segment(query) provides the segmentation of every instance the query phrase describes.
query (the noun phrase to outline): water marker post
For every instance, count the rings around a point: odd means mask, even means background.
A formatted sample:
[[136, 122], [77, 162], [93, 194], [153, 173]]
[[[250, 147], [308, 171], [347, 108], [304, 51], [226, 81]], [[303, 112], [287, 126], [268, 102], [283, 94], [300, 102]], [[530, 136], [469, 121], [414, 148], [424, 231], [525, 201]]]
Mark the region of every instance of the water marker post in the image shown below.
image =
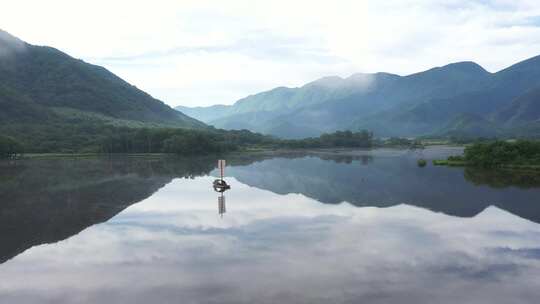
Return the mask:
[[224, 169], [226, 165], [226, 164], [225, 160], [218, 160], [218, 167], [220, 170], [220, 176], [221, 180], [223, 180], [224, 174]]

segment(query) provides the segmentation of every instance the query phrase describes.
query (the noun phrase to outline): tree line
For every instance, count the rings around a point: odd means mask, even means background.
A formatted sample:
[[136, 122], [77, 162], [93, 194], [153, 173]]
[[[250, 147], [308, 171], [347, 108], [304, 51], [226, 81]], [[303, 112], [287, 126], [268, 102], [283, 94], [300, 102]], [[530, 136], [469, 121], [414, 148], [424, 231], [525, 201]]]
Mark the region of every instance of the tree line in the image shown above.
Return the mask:
[[524, 140], [520, 140], [513, 142], [504, 141], [482, 142], [473, 144], [465, 148], [463, 157], [453, 157], [452, 160], [463, 160], [468, 165], [490, 168], [505, 166], [535, 166], [540, 165], [540, 141]]
[[[107, 125], [100, 125], [89, 123], [81, 123], [76, 125], [61, 124], [41, 125], [27, 124], [23, 126], [5, 126], [1, 131], [5, 134], [17, 134], [17, 140], [11, 137], [6, 137], [2, 142], [2, 151], [13, 151], [15, 147], [18, 154], [23, 150], [29, 153], [173, 153], [186, 156], [211, 154], [228, 152], [249, 148], [298, 148], [369, 147], [373, 146], [373, 133], [366, 131], [355, 132], [347, 131], [339, 131], [332, 133], [324, 134], [319, 137], [294, 140], [284, 140], [246, 130], [225, 130], [212, 128], [202, 129], [156, 128], [140, 128], [118, 127]], [[1, 157], [7, 157], [15, 152], [3, 152]]]
[[363, 130], [358, 132], [346, 131], [337, 131], [333, 133], [322, 134], [321, 136], [309, 138], [292, 140], [283, 140], [279, 142], [279, 146], [291, 148], [331, 148], [335, 147], [362, 148], [367, 148], [373, 146], [373, 133], [366, 130]]
[[103, 138], [99, 144], [99, 152], [106, 153], [173, 153], [183, 155], [199, 155], [228, 152], [237, 150], [241, 147], [263, 145], [271, 145], [276, 140], [270, 137], [244, 130], [240, 131], [227, 131], [214, 129], [204, 130], [182, 129], [144, 128], [136, 129], [124, 128]]

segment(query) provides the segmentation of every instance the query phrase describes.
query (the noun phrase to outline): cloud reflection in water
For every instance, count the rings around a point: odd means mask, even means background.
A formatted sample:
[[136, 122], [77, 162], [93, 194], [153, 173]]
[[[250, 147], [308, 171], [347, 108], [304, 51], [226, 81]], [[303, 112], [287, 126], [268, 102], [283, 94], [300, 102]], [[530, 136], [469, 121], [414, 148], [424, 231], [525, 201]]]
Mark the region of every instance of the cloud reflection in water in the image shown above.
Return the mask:
[[417, 303], [421, 302], [440, 303], [533, 303], [540, 295], [537, 284], [540, 280], [540, 261], [533, 256], [540, 244], [540, 226], [494, 207], [490, 207], [474, 218], [459, 218], [404, 205], [387, 208], [355, 207], [347, 203], [336, 205], [322, 204], [300, 194], [281, 195], [245, 185], [232, 178], [233, 190], [227, 193], [227, 215], [221, 219], [217, 214], [216, 195], [211, 189], [212, 177], [201, 177], [193, 180], [176, 179], [149, 198], [128, 208], [109, 222], [91, 227], [77, 235], [59, 243], [35, 247], [2, 265], [0, 269], [0, 300], [15, 303], [299, 303]]

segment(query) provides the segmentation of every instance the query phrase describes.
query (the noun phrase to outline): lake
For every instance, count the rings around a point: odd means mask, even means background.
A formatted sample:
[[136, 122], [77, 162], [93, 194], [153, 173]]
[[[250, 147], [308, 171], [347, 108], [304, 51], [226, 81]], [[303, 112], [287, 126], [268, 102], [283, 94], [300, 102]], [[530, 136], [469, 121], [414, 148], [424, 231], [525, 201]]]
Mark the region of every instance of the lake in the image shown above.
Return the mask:
[[[0, 303], [23, 303], [537, 303], [540, 293], [540, 179], [536, 174], [451, 167], [434, 167], [430, 160], [461, 153], [461, 148], [433, 147], [420, 151], [383, 149], [333, 152], [239, 154], [227, 156], [226, 180], [232, 187], [222, 195], [212, 190], [212, 183], [218, 175], [217, 157], [186, 158], [117, 156], [109, 158], [28, 160], [0, 165]], [[418, 167], [416, 161], [421, 157], [430, 161], [425, 169]]]

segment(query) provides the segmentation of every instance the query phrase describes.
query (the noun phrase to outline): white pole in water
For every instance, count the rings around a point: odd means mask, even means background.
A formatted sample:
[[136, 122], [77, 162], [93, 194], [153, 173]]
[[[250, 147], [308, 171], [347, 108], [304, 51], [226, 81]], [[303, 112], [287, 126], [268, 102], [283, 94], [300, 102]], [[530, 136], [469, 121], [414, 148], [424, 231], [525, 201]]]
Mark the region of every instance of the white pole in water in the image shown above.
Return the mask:
[[225, 160], [218, 160], [218, 167], [220, 170], [220, 177], [223, 182], [224, 173], [224, 169], [226, 164]]

